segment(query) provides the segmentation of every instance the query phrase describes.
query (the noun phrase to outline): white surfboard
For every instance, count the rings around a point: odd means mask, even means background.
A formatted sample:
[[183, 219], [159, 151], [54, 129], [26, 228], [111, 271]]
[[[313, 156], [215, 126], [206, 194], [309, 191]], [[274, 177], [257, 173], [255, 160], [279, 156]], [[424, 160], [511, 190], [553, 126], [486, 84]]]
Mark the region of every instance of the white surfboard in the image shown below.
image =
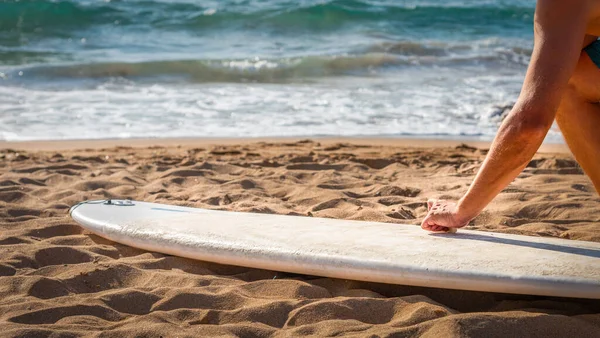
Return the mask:
[[441, 288], [521, 294], [600, 299], [600, 243], [463, 230], [455, 234], [433, 234], [411, 225], [292, 216], [245, 213], [199, 209], [133, 201], [113, 200], [109, 201], [88, 201], [75, 206], [70, 210], [73, 219], [87, 229], [110, 240], [142, 249], [211, 262], [288, 272], [355, 280]]

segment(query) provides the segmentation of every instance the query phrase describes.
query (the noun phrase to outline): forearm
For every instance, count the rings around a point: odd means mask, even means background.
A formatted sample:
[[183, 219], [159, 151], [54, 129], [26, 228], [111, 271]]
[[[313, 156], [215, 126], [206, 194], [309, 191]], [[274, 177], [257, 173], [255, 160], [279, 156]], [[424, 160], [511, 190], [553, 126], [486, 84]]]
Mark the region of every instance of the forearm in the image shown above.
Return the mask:
[[564, 0], [538, 0], [534, 20], [534, 47], [522, 89], [514, 109], [500, 128], [487, 156], [469, 189], [457, 204], [437, 201], [435, 205], [429, 205], [430, 209], [427, 217], [423, 220], [422, 228], [432, 231], [443, 231], [449, 228], [464, 226], [473, 218], [523, 170], [538, 149], [551, 126], [565, 90], [574, 71], [581, 54], [581, 46], [591, 42], [592, 37], [586, 37], [586, 30], [591, 18], [591, 0], [568, 1]]
[[500, 128], [487, 156], [468, 191], [458, 203], [457, 210], [466, 222], [475, 217], [484, 209], [486, 205], [510, 183], [514, 180], [530, 161], [542, 143], [553, 121], [527, 121], [526, 117], [529, 113], [522, 111], [518, 111], [510, 114]]

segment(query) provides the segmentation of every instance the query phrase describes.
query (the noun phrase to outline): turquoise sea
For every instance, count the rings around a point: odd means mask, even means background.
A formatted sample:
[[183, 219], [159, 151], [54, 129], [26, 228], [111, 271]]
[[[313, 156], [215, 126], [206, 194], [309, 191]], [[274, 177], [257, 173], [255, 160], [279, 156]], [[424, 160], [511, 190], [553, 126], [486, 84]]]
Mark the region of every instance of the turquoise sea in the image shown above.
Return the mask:
[[158, 137], [345, 136], [405, 136], [491, 139], [496, 132], [500, 113], [516, 101], [532, 48], [534, 1], [520, 0], [360, 0], [305, 1], [255, 0], [194, 1], [190, 0], [20, 0], [0, 1], [0, 140], [69, 139]]

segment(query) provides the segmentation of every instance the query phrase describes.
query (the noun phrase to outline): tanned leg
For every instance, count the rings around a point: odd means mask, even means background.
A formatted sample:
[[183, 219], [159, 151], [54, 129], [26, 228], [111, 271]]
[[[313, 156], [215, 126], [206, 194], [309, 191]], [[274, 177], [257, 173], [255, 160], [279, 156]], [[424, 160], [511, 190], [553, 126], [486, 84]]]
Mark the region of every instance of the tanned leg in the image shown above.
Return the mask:
[[565, 139], [575, 158], [592, 181], [596, 190], [600, 195], [600, 68], [594, 64], [586, 53], [582, 52], [577, 68], [570, 81], [569, 87], [564, 94], [556, 116], [556, 120], [563, 134]]

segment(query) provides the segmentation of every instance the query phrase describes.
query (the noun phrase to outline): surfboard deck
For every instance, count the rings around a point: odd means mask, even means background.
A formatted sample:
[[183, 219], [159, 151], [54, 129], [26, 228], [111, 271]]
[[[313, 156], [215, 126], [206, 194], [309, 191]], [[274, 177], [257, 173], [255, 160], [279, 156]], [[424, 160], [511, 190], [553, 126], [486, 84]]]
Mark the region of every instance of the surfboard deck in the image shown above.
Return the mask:
[[217, 263], [328, 277], [384, 283], [490, 292], [600, 299], [600, 243], [464, 230], [454, 234], [432, 234], [412, 225], [293, 216], [246, 213], [201, 209], [125, 200], [85, 201], [71, 208], [70, 213], [73, 219], [83, 227], [98, 235], [116, 242], [151, 251]]

